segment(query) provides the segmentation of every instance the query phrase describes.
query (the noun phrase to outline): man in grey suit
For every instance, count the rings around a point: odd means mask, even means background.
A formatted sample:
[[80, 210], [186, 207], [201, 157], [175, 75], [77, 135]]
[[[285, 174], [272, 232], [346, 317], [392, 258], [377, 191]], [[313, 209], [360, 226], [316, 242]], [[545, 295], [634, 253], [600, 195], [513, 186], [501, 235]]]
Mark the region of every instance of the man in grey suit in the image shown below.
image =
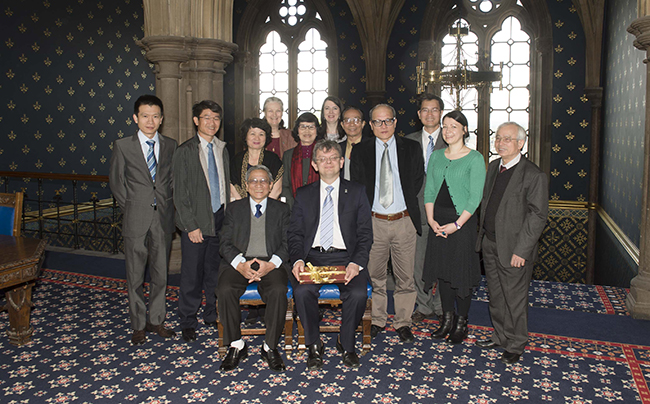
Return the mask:
[[432, 152], [447, 146], [441, 134], [440, 123], [442, 114], [444, 110], [444, 101], [436, 95], [425, 93], [419, 97], [419, 105], [418, 116], [423, 125], [422, 130], [406, 135], [406, 138], [419, 142], [422, 148], [425, 166], [425, 176], [422, 187], [417, 196], [421, 212], [422, 234], [417, 237], [414, 271], [414, 277], [417, 294], [416, 302], [417, 308], [412, 315], [412, 322], [420, 322], [427, 318], [442, 315], [442, 307], [439, 294], [432, 295], [429, 291], [424, 290], [423, 270], [429, 231], [429, 227], [424, 209], [423, 195], [426, 182], [426, 175], [429, 158]]
[[230, 346], [228, 352], [219, 369], [227, 371], [235, 369], [241, 359], [247, 357], [248, 351], [246, 344], [241, 338], [241, 310], [239, 301], [249, 283], [258, 282], [257, 288], [262, 300], [267, 306], [265, 312], [266, 336], [265, 341], [260, 351], [262, 357], [273, 371], [285, 371], [285, 366], [277, 348], [279, 338], [282, 333], [287, 307], [287, 294], [288, 271], [286, 264], [289, 258], [287, 243], [287, 234], [290, 218], [290, 210], [287, 204], [268, 198], [271, 191], [273, 177], [269, 169], [261, 164], [247, 169], [246, 180], [249, 197], [234, 202], [228, 205], [222, 230], [220, 250], [222, 257], [219, 280], [216, 292], [219, 302], [219, 315], [224, 327], [223, 341]]
[[[131, 326], [133, 330], [131, 341], [135, 346], [146, 343], [145, 331], [154, 332], [164, 338], [170, 338], [176, 335], [173, 331], [164, 327], [168, 265], [172, 237], [174, 230], [174, 211], [172, 199], [173, 182], [172, 171], [172, 158], [177, 145], [176, 141], [157, 133], [163, 119], [163, 106], [161, 100], [152, 95], [143, 95], [135, 102], [133, 118], [139, 129], [133, 136], [115, 140], [110, 165], [109, 180], [110, 188], [123, 213], [122, 225]], [[148, 261], [150, 276], [149, 311], [147, 319], [147, 308], [144, 297], [143, 286]]]
[[476, 250], [482, 252], [490, 299], [489, 308], [494, 330], [490, 339], [477, 341], [476, 346], [488, 349], [500, 346], [504, 348], [501, 361], [508, 364], [518, 362], [528, 340], [527, 320], [528, 316], [528, 291], [534, 263], [537, 256], [537, 245], [548, 215], [548, 188], [546, 175], [533, 163], [520, 154], [526, 140], [525, 129], [513, 122], [505, 122], [498, 127], [495, 139], [495, 148], [501, 158], [491, 162], [488, 168], [481, 207], [479, 231]]
[[181, 231], [181, 248], [182, 252], [181, 277], [178, 310], [183, 339], [187, 342], [196, 341], [197, 313], [201, 305], [203, 293], [205, 296], [205, 306], [203, 310], [203, 320], [205, 325], [216, 328], [216, 298], [214, 293], [217, 283], [220, 260], [219, 247], [219, 234], [224, 218], [224, 208], [230, 197], [229, 192], [230, 188], [229, 156], [224, 142], [216, 136], [221, 126], [222, 107], [214, 101], [204, 100], [192, 107], [193, 121], [197, 128], [197, 135], [180, 145], [174, 157], [173, 166], [174, 182], [176, 186], [174, 194], [174, 203], [176, 210], [176, 225]]

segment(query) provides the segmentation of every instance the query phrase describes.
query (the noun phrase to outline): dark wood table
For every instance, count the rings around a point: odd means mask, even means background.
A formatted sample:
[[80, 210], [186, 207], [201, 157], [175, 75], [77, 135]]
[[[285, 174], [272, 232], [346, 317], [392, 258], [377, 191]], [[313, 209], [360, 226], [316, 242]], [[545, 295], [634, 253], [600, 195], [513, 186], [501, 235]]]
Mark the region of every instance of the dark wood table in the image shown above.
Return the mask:
[[40, 272], [44, 256], [45, 247], [47, 243], [43, 240], [0, 235], [0, 290], [6, 290], [5, 294], [7, 303], [4, 308], [9, 312], [10, 328], [7, 332], [11, 344], [22, 345], [30, 342], [33, 330], [30, 324], [32, 288]]

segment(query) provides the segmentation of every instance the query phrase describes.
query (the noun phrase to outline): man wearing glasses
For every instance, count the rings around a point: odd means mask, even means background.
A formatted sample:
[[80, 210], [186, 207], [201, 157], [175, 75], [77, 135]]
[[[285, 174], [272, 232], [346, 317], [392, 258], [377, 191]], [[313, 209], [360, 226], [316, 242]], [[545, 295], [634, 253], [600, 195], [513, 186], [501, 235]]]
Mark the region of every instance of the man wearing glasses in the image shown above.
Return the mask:
[[289, 260], [286, 235], [290, 219], [290, 210], [287, 204], [268, 198], [271, 191], [273, 175], [265, 165], [257, 165], [247, 169], [246, 178], [248, 197], [234, 202], [228, 205], [221, 235], [220, 253], [223, 257], [216, 294], [219, 300], [219, 315], [224, 327], [223, 341], [230, 347], [220, 367], [221, 370], [228, 371], [235, 369], [241, 360], [248, 356], [248, 349], [241, 337], [241, 310], [239, 301], [249, 283], [258, 282], [258, 290], [262, 300], [266, 305], [265, 323], [266, 327], [266, 338], [260, 350], [261, 356], [273, 371], [285, 371], [285, 366], [277, 348], [278, 341], [282, 333], [287, 306], [287, 291], [288, 271], [284, 264]]
[[495, 149], [501, 158], [489, 163], [480, 211], [479, 233], [475, 251], [482, 251], [489, 294], [489, 310], [494, 329], [491, 338], [477, 341], [476, 346], [486, 349], [503, 347], [502, 362], [509, 364], [519, 361], [528, 340], [527, 318], [528, 314], [528, 293], [534, 262], [537, 256], [537, 243], [546, 223], [548, 212], [548, 185], [545, 173], [521, 154], [526, 138], [525, 129], [514, 122], [505, 122], [498, 127], [495, 138]]
[[370, 126], [376, 138], [364, 141], [354, 147], [351, 156], [351, 180], [365, 185], [367, 194], [372, 210], [372, 223], [374, 239], [369, 259], [368, 270], [372, 281], [373, 291], [372, 324], [371, 333], [373, 337], [385, 329], [387, 318], [387, 297], [386, 288], [388, 259], [392, 259], [395, 282], [394, 298], [395, 314], [392, 324], [401, 341], [409, 343], [414, 341], [410, 326], [417, 294], [414, 283], [414, 264], [417, 236], [422, 232], [419, 203], [417, 197], [423, 185], [424, 173], [424, 164], [422, 148], [416, 141], [395, 136], [396, 123], [395, 110], [387, 104], [379, 104], [370, 111]]
[[427, 318], [442, 315], [442, 307], [439, 294], [433, 295], [428, 291], [424, 291], [424, 282], [422, 278], [429, 231], [423, 198], [426, 175], [429, 158], [432, 152], [447, 146], [441, 134], [440, 123], [445, 104], [440, 97], [432, 94], [423, 94], [419, 99], [420, 107], [418, 111], [418, 116], [423, 125], [422, 130], [406, 135], [406, 138], [417, 141], [422, 148], [424, 160], [425, 178], [421, 189], [418, 195], [418, 201], [420, 205], [420, 212], [422, 223], [422, 233], [417, 238], [414, 272], [414, 278], [417, 295], [417, 309], [412, 316], [413, 322], [420, 322]]
[[197, 316], [204, 292], [206, 303], [202, 313], [205, 326], [216, 327], [217, 317], [215, 291], [217, 283], [220, 260], [219, 249], [219, 234], [224, 218], [224, 206], [229, 200], [229, 156], [224, 142], [216, 136], [221, 126], [222, 107], [212, 100], [204, 100], [192, 107], [193, 121], [197, 128], [197, 135], [179, 146], [174, 156], [173, 168], [175, 188], [174, 193], [174, 203], [176, 210], [176, 225], [181, 231], [181, 245], [182, 253], [181, 276], [178, 310], [183, 339], [188, 343], [196, 340]]
[[363, 112], [358, 108], [354, 106], [347, 106], [342, 113], [342, 127], [346, 133], [347, 139], [339, 144], [344, 152], [344, 165], [342, 170], [344, 179], [350, 181], [350, 157], [353, 146], [361, 142], [363, 129], [365, 126], [365, 122], [363, 119]]

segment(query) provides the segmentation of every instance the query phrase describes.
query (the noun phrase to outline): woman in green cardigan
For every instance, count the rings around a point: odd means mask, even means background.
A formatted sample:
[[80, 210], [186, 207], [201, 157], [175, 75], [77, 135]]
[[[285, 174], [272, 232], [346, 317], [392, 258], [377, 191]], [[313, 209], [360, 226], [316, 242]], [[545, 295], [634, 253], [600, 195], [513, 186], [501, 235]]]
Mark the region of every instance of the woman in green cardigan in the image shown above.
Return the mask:
[[425, 208], [430, 229], [423, 277], [425, 282], [425, 289], [429, 290], [437, 280], [443, 308], [443, 317], [439, 328], [431, 334], [433, 339], [447, 338], [448, 343], [459, 344], [467, 337], [468, 329], [467, 320], [473, 289], [479, 285], [481, 276], [479, 258], [475, 250], [477, 231], [477, 220], [474, 214], [481, 201], [486, 173], [485, 163], [482, 154], [465, 146], [465, 140], [469, 135], [466, 117], [459, 111], [452, 111], [443, 117], [442, 135], [449, 147], [432, 152], [428, 165], [424, 197]]

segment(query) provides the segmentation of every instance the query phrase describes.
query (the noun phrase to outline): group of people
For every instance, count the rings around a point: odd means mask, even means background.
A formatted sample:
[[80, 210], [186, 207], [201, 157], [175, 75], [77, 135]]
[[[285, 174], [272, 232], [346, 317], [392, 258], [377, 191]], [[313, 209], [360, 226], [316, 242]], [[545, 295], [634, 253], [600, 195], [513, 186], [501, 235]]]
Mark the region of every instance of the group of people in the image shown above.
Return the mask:
[[[391, 105], [379, 104], [369, 111], [372, 136], [363, 137], [365, 122], [362, 109], [348, 105], [344, 110], [338, 97], [327, 97], [321, 110], [321, 120], [309, 112], [299, 114], [292, 131], [284, 127], [282, 100], [271, 96], [263, 105], [264, 118], [245, 119], [239, 132], [246, 149], [230, 159], [224, 142], [216, 136], [221, 127], [222, 109], [215, 101], [203, 100], [192, 107], [197, 135], [180, 145], [157, 132], [163, 118], [163, 104], [156, 96], [144, 95], [135, 102], [133, 118], [139, 129], [135, 135], [115, 141], [110, 170], [110, 187], [123, 213], [123, 233], [133, 345], [146, 343], [146, 331], [169, 339], [177, 334], [164, 326], [168, 260], [173, 232], [180, 229], [182, 261], [178, 312], [183, 341], [196, 341], [197, 316], [204, 297], [203, 324], [215, 328], [218, 316], [224, 327], [223, 339], [229, 348], [220, 369], [234, 370], [249, 351], [241, 336], [239, 299], [249, 283], [256, 282], [266, 309], [262, 315], [267, 329], [260, 355], [274, 371], [284, 371], [285, 365], [277, 347], [283, 329], [288, 281], [292, 286], [296, 310], [304, 327], [308, 370], [322, 368], [324, 348], [319, 329], [319, 285], [298, 282], [307, 265], [345, 267], [345, 281], [338, 283], [342, 304], [342, 323], [336, 346], [346, 367], [359, 367], [354, 334], [366, 308], [367, 284], [372, 284], [372, 338], [385, 330], [388, 319], [387, 268], [392, 267], [395, 313], [391, 324], [402, 343], [414, 342], [411, 324], [437, 315], [440, 321], [432, 336], [458, 345], [468, 336], [468, 317], [472, 292], [480, 280], [479, 252], [482, 252], [490, 296], [490, 310], [494, 328], [492, 338], [475, 343], [485, 350], [503, 346], [503, 362], [516, 363], [527, 342], [527, 296], [538, 240], [546, 221], [548, 203], [546, 175], [520, 153], [527, 137], [523, 127], [507, 121], [496, 131], [495, 148], [500, 157], [486, 168], [482, 154], [464, 145], [469, 133], [466, 117], [458, 110], [443, 116], [444, 102], [434, 94], [421, 97], [418, 114], [424, 129], [403, 137], [396, 135], [397, 117]], [[151, 275], [148, 311], [142, 286], [147, 265]]]

